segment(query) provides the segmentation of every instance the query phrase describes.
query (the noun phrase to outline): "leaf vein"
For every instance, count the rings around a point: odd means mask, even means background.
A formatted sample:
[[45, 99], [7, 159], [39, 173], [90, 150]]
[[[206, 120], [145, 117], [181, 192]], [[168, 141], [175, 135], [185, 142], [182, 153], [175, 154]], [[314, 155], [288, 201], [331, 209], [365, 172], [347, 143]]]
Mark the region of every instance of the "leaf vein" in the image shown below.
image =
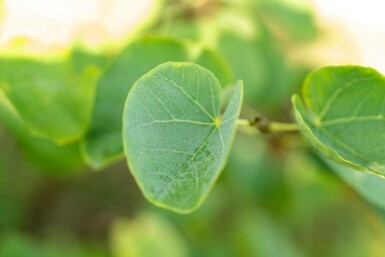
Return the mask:
[[329, 126], [336, 125], [353, 122], [366, 121], [385, 120], [385, 117], [382, 115], [375, 115], [373, 116], [363, 116], [349, 117], [345, 117], [322, 121], [318, 126], [320, 127], [324, 127]]
[[375, 90], [375, 86], [373, 86], [369, 93], [365, 96], [365, 98], [361, 100], [361, 101], [357, 106], [354, 111], [352, 116], [354, 116], [358, 114], [361, 110], [363, 106], [368, 100], [371, 95], [374, 91]]
[[[195, 156], [206, 146], [209, 141], [209, 140], [217, 128], [215, 127], [210, 133], [206, 139], [202, 144], [195, 152], [187, 162], [173, 175], [173, 179], [175, 179], [178, 174], [183, 170], [190, 161], [194, 160]], [[169, 182], [170, 183], [172, 180], [169, 181]]]
[[158, 75], [163, 78], [165, 80], [169, 82], [177, 88], [192, 102], [205, 114], [212, 120], [214, 120], [214, 118], [200, 103], [196, 100], [187, 92], [179, 85], [174, 81], [168, 78], [161, 74]]
[[160, 98], [155, 95], [151, 89], [151, 88], [146, 85], [146, 87], [154, 98], [160, 103], [169, 114], [173, 120], [174, 118], [175, 120], [175, 118], [168, 108], [167, 107]]
[[321, 111], [319, 115], [319, 119], [322, 120], [323, 118], [328, 112], [331, 106], [335, 101], [340, 94], [355, 84], [355, 83], [365, 81], [373, 80], [376, 78], [367, 78], [363, 79], [357, 79], [347, 82], [343, 84], [336, 90], [334, 92], [332, 95], [325, 104]]
[[182, 151], [173, 149], [157, 148], [147, 148], [145, 149], [141, 149], [140, 152], [143, 151], [153, 151], [158, 152], [156, 151], [163, 152], [170, 152], [179, 153], [187, 155], [194, 155], [191, 153], [186, 152]]
[[195, 161], [193, 159], [192, 161], [194, 170], [195, 186], [195, 193], [199, 192], [198, 191], [198, 187], [199, 181], [198, 173], [196, 167]]
[[346, 144], [338, 138], [328, 131], [326, 129], [320, 128], [320, 131], [324, 133], [326, 135], [334, 140], [334, 142], [347, 151], [358, 157], [363, 158], [361, 159], [366, 160], [363, 155], [362, 155], [359, 153], [354, 149], [348, 145]]
[[214, 123], [210, 122], [203, 122], [191, 120], [176, 119], [173, 119], [169, 120], [155, 120], [151, 122], [142, 124], [139, 127], [149, 126], [150, 125], [158, 123], [185, 123], [201, 125], [207, 125], [211, 126], [215, 125]]

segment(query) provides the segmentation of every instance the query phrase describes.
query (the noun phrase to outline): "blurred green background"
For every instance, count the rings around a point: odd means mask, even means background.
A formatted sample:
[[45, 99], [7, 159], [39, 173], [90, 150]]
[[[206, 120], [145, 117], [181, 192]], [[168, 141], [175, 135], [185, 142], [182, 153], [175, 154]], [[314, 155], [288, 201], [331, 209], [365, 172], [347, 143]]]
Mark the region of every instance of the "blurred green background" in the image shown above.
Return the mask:
[[[105, 120], [95, 116], [100, 95], [109, 95], [109, 87], [119, 87], [119, 82], [132, 83], [136, 77], [148, 71], [160, 60], [176, 58], [196, 62], [212, 70], [225, 88], [241, 78], [245, 85], [245, 99], [241, 116], [249, 119], [262, 112], [272, 120], [288, 122], [293, 120], [290, 102], [291, 93], [298, 92], [307, 73], [321, 63], [309, 58], [310, 47], [323, 40], [328, 32], [317, 23], [317, 11], [306, 1], [264, 0], [204, 0], [200, 1], [158, 0], [150, 5], [136, 27], [119, 34], [121, 38], [76, 37], [70, 42], [50, 45], [25, 37], [14, 38], [0, 47], [0, 257], [163, 257], [206, 256], [210, 257], [245, 256], [265, 257], [286, 256], [344, 257], [385, 256], [385, 214], [379, 202], [356, 191], [337, 175], [309, 147], [300, 134], [259, 135], [247, 130], [238, 131], [228, 163], [218, 182], [201, 208], [191, 214], [180, 215], [153, 206], [144, 199], [119, 152], [119, 144], [112, 145], [105, 159], [97, 145], [114, 142], [117, 138], [97, 139], [94, 148], [87, 143], [104, 131]], [[7, 1], [0, 1], [0, 20], [7, 20]], [[140, 48], [142, 42], [152, 42], [154, 47]], [[157, 49], [159, 41], [166, 45]], [[374, 184], [368, 183], [363, 186], [369, 188]], [[380, 190], [375, 193], [381, 200]]]

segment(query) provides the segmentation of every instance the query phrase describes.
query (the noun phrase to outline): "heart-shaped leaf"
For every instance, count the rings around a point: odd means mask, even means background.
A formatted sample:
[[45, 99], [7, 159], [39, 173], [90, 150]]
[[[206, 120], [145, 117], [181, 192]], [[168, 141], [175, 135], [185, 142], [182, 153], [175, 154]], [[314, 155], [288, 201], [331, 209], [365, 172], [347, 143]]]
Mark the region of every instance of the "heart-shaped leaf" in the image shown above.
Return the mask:
[[116, 59], [98, 82], [90, 128], [82, 147], [84, 155], [89, 165], [95, 168], [101, 168], [118, 159], [123, 158], [122, 129], [122, 118], [125, 98], [133, 85], [141, 76], [162, 63], [169, 61], [193, 61], [219, 74], [220, 81], [227, 85], [230, 83], [231, 79], [227, 65], [215, 51], [204, 48], [198, 50], [202, 51], [194, 58], [191, 57], [187, 45], [179, 41], [155, 36], [140, 38], [125, 48], [125, 49]]
[[341, 67], [325, 67], [312, 72], [306, 80], [303, 89], [303, 97], [306, 107], [297, 95], [293, 97], [293, 103], [297, 120], [302, 132], [310, 141], [313, 146], [324, 156], [337, 162], [358, 170], [376, 174], [382, 177], [385, 175], [385, 78], [373, 69], [354, 66], [343, 66]]
[[199, 65], [188, 63], [172, 63], [168, 62], [159, 66], [139, 79], [132, 88], [127, 98], [123, 120], [123, 128], [124, 148], [130, 169], [146, 198], [156, 205], [182, 213], [190, 212], [198, 207], [203, 201], [218, 177], [222, 168], [225, 164], [235, 130], [236, 121], [240, 111], [243, 93], [243, 87], [240, 81], [236, 83], [233, 93], [223, 117], [220, 115], [221, 97], [221, 88], [219, 82], [213, 74]]

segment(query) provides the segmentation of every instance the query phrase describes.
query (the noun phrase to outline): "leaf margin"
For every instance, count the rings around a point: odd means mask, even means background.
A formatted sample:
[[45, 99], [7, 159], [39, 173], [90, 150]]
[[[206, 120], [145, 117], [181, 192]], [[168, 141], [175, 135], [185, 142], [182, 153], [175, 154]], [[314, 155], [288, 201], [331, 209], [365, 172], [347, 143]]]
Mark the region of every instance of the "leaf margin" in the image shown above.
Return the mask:
[[350, 69], [361, 69], [365, 74], [369, 74], [382, 79], [385, 84], [385, 76], [384, 76], [376, 70], [370, 67], [354, 65], [331, 65], [329, 66], [323, 66], [315, 69], [308, 74], [302, 86], [301, 91], [302, 98], [297, 94], [293, 94], [291, 100], [293, 107], [295, 119], [297, 123], [301, 133], [313, 147], [317, 151], [324, 157], [330, 160], [358, 171], [378, 176], [379, 177], [385, 179], [385, 174], [381, 174], [381, 173], [357, 163], [342, 156], [335, 150], [321, 142], [321, 141], [313, 132], [309, 125], [314, 123], [309, 116], [313, 115], [316, 116], [313, 111], [314, 106], [309, 95], [312, 80], [318, 72], [341, 68]]

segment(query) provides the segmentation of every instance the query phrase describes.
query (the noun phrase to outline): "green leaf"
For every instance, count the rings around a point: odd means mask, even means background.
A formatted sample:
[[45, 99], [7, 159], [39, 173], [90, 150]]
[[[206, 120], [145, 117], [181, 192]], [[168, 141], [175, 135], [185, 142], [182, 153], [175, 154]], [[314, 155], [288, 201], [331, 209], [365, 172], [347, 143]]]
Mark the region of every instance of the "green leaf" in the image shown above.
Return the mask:
[[188, 213], [199, 207], [214, 184], [225, 164], [235, 130], [235, 124], [240, 111], [243, 93], [243, 86], [241, 81], [236, 83], [233, 93], [223, 117], [220, 116], [220, 96], [221, 90], [219, 82], [212, 73], [199, 65], [188, 63], [172, 63], [168, 62], [157, 67], [138, 80], [130, 92], [127, 98], [123, 120], [123, 133], [125, 153], [132, 173], [146, 198], [156, 205], [182, 213]]
[[39, 61], [23, 58], [2, 58], [0, 61], [0, 89], [4, 94], [3, 98], [6, 98], [13, 106], [18, 115], [32, 133], [39, 136], [53, 141], [59, 144], [66, 144], [76, 141], [83, 136], [85, 132], [90, 111], [94, 83], [100, 72], [94, 66], [85, 68], [84, 70], [75, 72], [74, 67], [74, 63], [69, 59], [65, 59], [57, 61]]
[[[127, 95], [134, 82], [147, 72], [162, 63], [169, 61], [191, 61], [189, 55], [189, 51], [185, 44], [178, 41], [160, 37], [146, 37], [136, 41], [127, 47], [117, 58], [111, 66], [98, 82], [91, 124], [90, 128], [83, 145], [83, 152], [87, 162], [91, 166], [95, 168], [102, 168], [110, 163], [123, 157], [122, 130], [122, 119], [124, 104]], [[230, 84], [232, 79], [226, 62], [213, 50], [202, 48], [197, 56], [194, 60], [199, 64], [219, 74], [218, 78], [226, 85]]]
[[385, 119], [385, 82], [384, 77], [373, 69], [354, 66], [343, 66], [339, 67], [324, 67], [313, 72], [307, 77], [303, 89], [304, 104], [297, 95], [293, 97], [293, 103], [297, 120], [303, 134], [323, 156], [357, 170], [376, 174], [382, 177], [385, 175], [385, 160], [384, 156], [385, 140]]
[[83, 148], [88, 164], [96, 168], [102, 167], [123, 156], [122, 131], [122, 119], [124, 102], [130, 89], [136, 80], [153, 68], [166, 61], [183, 61], [187, 59], [187, 55], [185, 47], [177, 41], [167, 39], [147, 37], [139, 40], [128, 46], [118, 57], [106, 72], [102, 76], [98, 83], [96, 92], [94, 108], [90, 128], [85, 140]]

